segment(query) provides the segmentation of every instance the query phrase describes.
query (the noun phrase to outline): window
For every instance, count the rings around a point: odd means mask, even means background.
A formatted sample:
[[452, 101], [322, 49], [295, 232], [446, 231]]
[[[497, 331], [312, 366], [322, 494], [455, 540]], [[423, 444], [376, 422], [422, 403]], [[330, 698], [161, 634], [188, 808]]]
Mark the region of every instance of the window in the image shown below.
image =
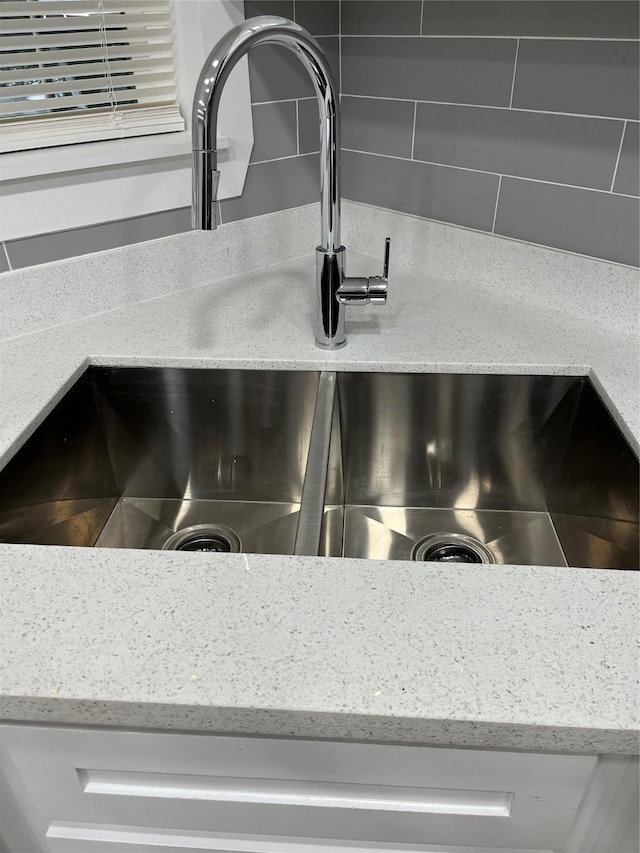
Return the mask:
[[171, 8], [168, 0], [0, 0], [0, 153], [184, 130], [185, 125], [177, 102], [174, 73]]

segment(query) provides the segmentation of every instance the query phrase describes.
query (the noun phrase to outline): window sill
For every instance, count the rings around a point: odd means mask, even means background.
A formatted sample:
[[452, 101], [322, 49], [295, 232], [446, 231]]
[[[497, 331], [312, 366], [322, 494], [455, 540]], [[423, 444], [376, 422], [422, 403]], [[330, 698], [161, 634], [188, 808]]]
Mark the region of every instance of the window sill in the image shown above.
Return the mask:
[[[3, 154], [0, 158], [0, 183], [17, 180], [83, 171], [88, 171], [135, 163], [186, 157], [191, 154], [191, 135], [187, 130], [177, 133], [153, 135], [123, 139], [87, 143]], [[219, 137], [217, 145], [219, 151], [230, 149], [229, 137]]]

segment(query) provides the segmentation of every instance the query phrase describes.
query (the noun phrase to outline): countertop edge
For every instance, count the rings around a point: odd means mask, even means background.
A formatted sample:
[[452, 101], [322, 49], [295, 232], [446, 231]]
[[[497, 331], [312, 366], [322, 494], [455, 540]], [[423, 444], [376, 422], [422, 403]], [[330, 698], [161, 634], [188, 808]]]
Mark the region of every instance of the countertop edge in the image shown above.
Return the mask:
[[404, 745], [516, 750], [579, 754], [633, 755], [639, 752], [640, 727], [629, 729], [602, 729], [546, 725], [514, 724], [499, 721], [439, 719], [306, 711], [281, 708], [248, 708], [125, 702], [3, 696], [0, 700], [0, 724], [26, 724], [201, 733], [234, 736], [357, 741]]

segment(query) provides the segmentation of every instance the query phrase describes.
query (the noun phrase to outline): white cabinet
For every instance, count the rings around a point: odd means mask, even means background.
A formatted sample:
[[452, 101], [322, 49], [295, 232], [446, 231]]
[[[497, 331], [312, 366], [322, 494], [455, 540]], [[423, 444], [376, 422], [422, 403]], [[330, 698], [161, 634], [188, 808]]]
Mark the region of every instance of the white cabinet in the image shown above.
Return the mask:
[[[4, 771], [43, 850], [58, 853], [166, 853], [195, 850], [222, 853], [342, 853], [435, 851], [439, 853], [560, 850], [574, 823], [579, 806], [598, 759], [594, 757], [343, 743], [7, 725], [0, 727]], [[9, 853], [39, 853], [18, 849]]]

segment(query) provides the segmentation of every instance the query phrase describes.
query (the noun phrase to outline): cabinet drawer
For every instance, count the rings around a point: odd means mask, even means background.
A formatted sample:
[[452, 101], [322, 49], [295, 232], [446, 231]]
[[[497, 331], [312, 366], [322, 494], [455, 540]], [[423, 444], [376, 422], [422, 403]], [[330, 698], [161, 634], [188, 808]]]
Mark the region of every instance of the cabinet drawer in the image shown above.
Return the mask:
[[[569, 831], [596, 759], [588, 756], [568, 756], [324, 742], [16, 726], [2, 726], [2, 744], [28, 796], [42, 836], [49, 836], [49, 850], [77, 851], [82, 825], [128, 827], [273, 837], [344, 842], [376, 842], [388, 845], [421, 844], [497, 847], [540, 851], [558, 848]], [[63, 839], [65, 825], [74, 825], [74, 838]], [[99, 844], [116, 842], [93, 839]]]

